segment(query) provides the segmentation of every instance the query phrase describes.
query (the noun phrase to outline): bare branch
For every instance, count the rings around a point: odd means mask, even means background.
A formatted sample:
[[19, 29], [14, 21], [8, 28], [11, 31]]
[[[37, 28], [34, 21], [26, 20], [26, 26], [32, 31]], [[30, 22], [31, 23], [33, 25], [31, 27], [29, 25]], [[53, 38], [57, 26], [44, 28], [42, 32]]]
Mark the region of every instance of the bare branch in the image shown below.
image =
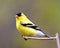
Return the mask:
[[56, 39], [57, 47], [60, 48], [59, 40], [59, 36], [57, 32], [56, 35]]
[[50, 38], [46, 37], [33, 37], [23, 36], [23, 38], [29, 39], [40, 40], [51, 40], [55, 39], [57, 44], [57, 47], [60, 48], [59, 44], [60, 46], [59, 41], [59, 37], [58, 33], [54, 34], [57, 36], [53, 37], [48, 37]]
[[48, 37], [50, 38], [46, 37], [33, 37], [23, 36], [23, 38], [29, 39], [40, 40], [52, 40], [57, 38], [55, 37]]

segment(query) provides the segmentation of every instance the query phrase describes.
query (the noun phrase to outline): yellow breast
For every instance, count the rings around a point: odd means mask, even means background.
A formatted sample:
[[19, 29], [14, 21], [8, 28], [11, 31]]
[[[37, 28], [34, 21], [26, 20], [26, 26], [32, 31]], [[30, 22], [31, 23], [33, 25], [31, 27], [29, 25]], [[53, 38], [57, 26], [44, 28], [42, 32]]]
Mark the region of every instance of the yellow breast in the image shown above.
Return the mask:
[[28, 27], [25, 27], [21, 25], [18, 23], [17, 22], [16, 27], [19, 32], [20, 33], [25, 36], [31, 36], [35, 34], [37, 32], [33, 29]]

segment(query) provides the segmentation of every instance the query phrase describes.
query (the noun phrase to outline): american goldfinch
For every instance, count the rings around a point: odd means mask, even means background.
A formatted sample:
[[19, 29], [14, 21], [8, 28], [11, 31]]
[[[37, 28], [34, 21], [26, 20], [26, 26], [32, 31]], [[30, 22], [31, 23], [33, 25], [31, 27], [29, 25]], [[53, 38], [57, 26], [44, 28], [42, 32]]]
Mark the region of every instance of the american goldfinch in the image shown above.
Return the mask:
[[16, 16], [16, 27], [19, 32], [22, 36], [37, 36], [46, 37], [50, 37], [48, 35], [44, 33], [41, 29], [29, 20], [24, 13], [17, 13]]

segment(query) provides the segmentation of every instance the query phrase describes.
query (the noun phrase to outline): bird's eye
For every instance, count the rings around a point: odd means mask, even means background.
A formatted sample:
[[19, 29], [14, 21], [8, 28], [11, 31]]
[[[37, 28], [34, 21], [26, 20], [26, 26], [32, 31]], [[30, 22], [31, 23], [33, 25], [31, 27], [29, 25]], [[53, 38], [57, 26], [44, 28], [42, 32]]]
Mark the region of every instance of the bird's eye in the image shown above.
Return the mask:
[[21, 13], [17, 13], [16, 15], [21, 16]]

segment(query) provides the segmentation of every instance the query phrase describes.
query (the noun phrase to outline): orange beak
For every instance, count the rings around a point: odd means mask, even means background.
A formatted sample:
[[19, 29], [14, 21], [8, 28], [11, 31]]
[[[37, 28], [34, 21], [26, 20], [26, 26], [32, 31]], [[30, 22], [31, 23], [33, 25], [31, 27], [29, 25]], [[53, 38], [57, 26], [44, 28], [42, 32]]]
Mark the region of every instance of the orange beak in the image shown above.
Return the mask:
[[15, 17], [18, 18], [17, 14]]

